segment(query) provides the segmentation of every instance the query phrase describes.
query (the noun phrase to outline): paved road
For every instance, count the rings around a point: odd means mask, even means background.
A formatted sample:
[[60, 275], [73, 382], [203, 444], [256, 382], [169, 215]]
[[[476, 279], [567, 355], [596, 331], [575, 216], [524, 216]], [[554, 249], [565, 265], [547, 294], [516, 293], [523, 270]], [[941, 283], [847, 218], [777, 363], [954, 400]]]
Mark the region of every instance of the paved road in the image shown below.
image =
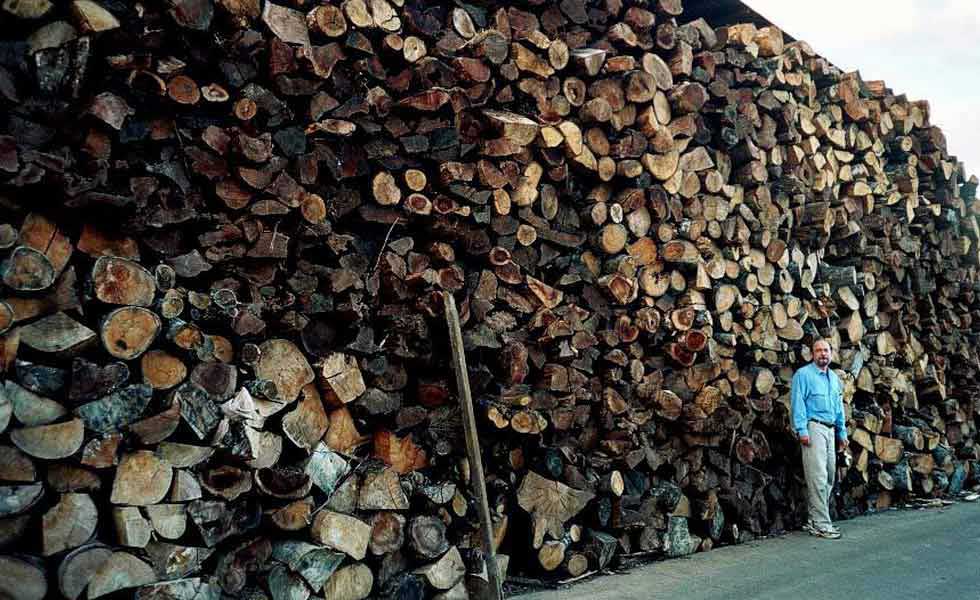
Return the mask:
[[598, 577], [560, 590], [535, 592], [516, 597], [520, 600], [786, 600], [795, 599], [874, 600], [931, 599], [980, 600], [980, 504], [961, 503], [946, 508], [894, 512], [858, 518], [838, 524], [845, 535], [839, 540], [823, 540], [799, 532], [734, 547], [725, 547], [681, 559], [654, 563], [621, 575]]

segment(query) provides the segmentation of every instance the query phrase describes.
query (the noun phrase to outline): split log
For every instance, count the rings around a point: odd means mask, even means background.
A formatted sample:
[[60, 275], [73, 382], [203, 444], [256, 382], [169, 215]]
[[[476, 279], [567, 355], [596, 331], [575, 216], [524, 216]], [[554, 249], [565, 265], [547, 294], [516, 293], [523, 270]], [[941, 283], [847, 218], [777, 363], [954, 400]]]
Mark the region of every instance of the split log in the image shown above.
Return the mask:
[[112, 552], [108, 547], [97, 544], [91, 544], [79, 548], [67, 554], [59, 566], [57, 575], [58, 583], [58, 588], [62, 595], [69, 600], [74, 600], [81, 597], [90, 580], [97, 571], [111, 556]]
[[22, 482], [31, 483], [37, 480], [35, 466], [31, 460], [17, 449], [9, 446], [0, 446], [0, 479], [11, 482]]
[[312, 526], [312, 533], [313, 539], [327, 547], [343, 552], [356, 560], [362, 560], [366, 554], [371, 538], [372, 526], [354, 517], [325, 510], [317, 513]]
[[42, 522], [42, 555], [49, 556], [67, 550], [73, 549], [87, 542], [96, 530], [98, 519], [97, 507], [88, 494], [63, 494], [58, 504], [44, 515]]
[[11, 404], [14, 417], [21, 423], [29, 427], [49, 424], [64, 416], [67, 412], [63, 406], [54, 401], [34, 393], [11, 381], [4, 383], [3, 392]]
[[151, 566], [127, 552], [115, 552], [97, 569], [90, 579], [87, 589], [88, 597], [94, 599], [120, 590], [133, 588], [155, 582], [157, 578]]
[[923, 450], [925, 443], [924, 437], [920, 429], [916, 427], [900, 426], [894, 426], [893, 431], [894, 435], [901, 440], [910, 451], [919, 451]]
[[410, 547], [421, 559], [433, 559], [440, 556], [448, 550], [449, 546], [446, 535], [446, 526], [440, 519], [426, 515], [422, 515], [414, 518], [410, 521], [407, 536]]
[[75, 419], [67, 422], [13, 430], [10, 434], [11, 441], [21, 450], [27, 454], [34, 457], [49, 460], [65, 458], [74, 454], [81, 448], [84, 437], [84, 422], [80, 419]]
[[556, 541], [545, 541], [542, 545], [538, 552], [538, 561], [543, 569], [548, 572], [556, 570], [564, 561], [567, 547], [564, 542]]
[[145, 307], [150, 306], [153, 302], [156, 290], [156, 280], [150, 272], [137, 263], [126, 259], [109, 256], [103, 256], [97, 260], [92, 271], [92, 280], [95, 294], [98, 299], [108, 304], [127, 305]]
[[62, 313], [58, 313], [34, 322], [19, 329], [20, 342], [31, 348], [40, 352], [57, 354], [72, 355], [81, 351], [94, 342], [96, 336], [93, 331]]
[[322, 364], [319, 376], [324, 385], [331, 393], [327, 399], [345, 404], [355, 400], [367, 390], [357, 361], [353, 357], [339, 353], [334, 353], [327, 357]]
[[159, 504], [146, 507], [145, 512], [156, 533], [164, 539], [178, 539], [183, 535], [186, 529], [186, 516], [184, 506], [180, 504]]
[[82, 418], [86, 428], [101, 433], [113, 433], [139, 420], [152, 399], [152, 392], [148, 385], [134, 385], [120, 389], [98, 400], [81, 405], [75, 411], [78, 416]]
[[431, 586], [438, 590], [449, 590], [462, 580], [466, 570], [462, 557], [454, 545], [437, 561], [415, 570], [417, 574], [422, 575]]
[[534, 526], [532, 547], [540, 548], [546, 532], [558, 540], [563, 536], [564, 523], [580, 512], [594, 496], [594, 494], [573, 489], [555, 481], [551, 481], [533, 472], [529, 472], [519, 488], [518, 499], [520, 506], [531, 514]]
[[143, 381], [154, 389], [164, 390], [172, 388], [181, 383], [187, 376], [187, 367], [181, 359], [162, 350], [151, 350], [141, 356], [140, 364]]
[[374, 585], [374, 577], [371, 569], [362, 563], [355, 563], [337, 570], [327, 582], [324, 588], [324, 596], [341, 600], [362, 600], [370, 595]]
[[382, 555], [397, 551], [401, 548], [405, 540], [404, 530], [406, 521], [402, 515], [392, 512], [385, 511], [376, 513], [371, 519], [372, 532], [369, 547], [373, 555]]
[[903, 449], [902, 440], [887, 437], [882, 435], [875, 436], [875, 454], [884, 462], [893, 464], [899, 462], [902, 458], [904, 453]]
[[490, 123], [504, 139], [518, 146], [525, 146], [531, 143], [537, 136], [539, 132], [539, 125], [533, 121], [523, 116], [505, 111], [491, 110], [484, 110], [483, 113]]
[[124, 456], [117, 469], [111, 493], [111, 501], [115, 504], [126, 504], [144, 506], [158, 503], [165, 497], [170, 488], [173, 476], [172, 467], [147, 451], [138, 451]]
[[587, 548], [586, 553], [593, 568], [600, 571], [608, 567], [615, 555], [617, 542], [615, 538], [608, 534], [598, 531], [589, 531], [587, 535]]
[[204, 581], [199, 578], [190, 578], [142, 586], [135, 592], [134, 597], [139, 600], [193, 600], [197, 598], [213, 598], [220, 597], [220, 588], [215, 584]]
[[78, 22], [83, 31], [90, 32], [101, 32], [117, 28], [121, 25], [113, 14], [97, 3], [92, 0], [73, 0], [71, 7], [73, 15]]
[[305, 357], [293, 343], [286, 340], [275, 339], [264, 342], [260, 347], [260, 360], [254, 365], [256, 377], [270, 381], [275, 385], [275, 397], [283, 402], [293, 402], [305, 386], [313, 381], [314, 375], [313, 371]]
[[294, 410], [284, 416], [282, 422], [282, 428], [287, 438], [300, 448], [312, 449], [326, 433], [330, 423], [319, 393], [314, 385], [310, 384], [305, 386], [302, 390], [303, 396]]
[[160, 319], [153, 311], [140, 307], [124, 307], [115, 310], [108, 314], [103, 322], [100, 335], [103, 346], [109, 354], [122, 360], [130, 360], [138, 357], [149, 348], [161, 330], [162, 324]]
[[118, 542], [124, 546], [139, 548], [145, 548], [150, 541], [153, 530], [150, 524], [137, 507], [117, 507], [113, 509], [113, 518]]
[[313, 509], [312, 498], [305, 498], [291, 503], [271, 513], [271, 518], [274, 524], [280, 529], [284, 531], [297, 531], [308, 527], [312, 521], [312, 513]]
[[0, 593], [9, 598], [19, 600], [40, 600], [47, 597], [48, 585], [45, 572], [42, 565], [27, 559], [11, 556], [0, 556]]
[[3, 504], [1, 516], [6, 517], [15, 516], [26, 511], [36, 504], [42, 497], [44, 493], [44, 487], [40, 484], [16, 486], [6, 486], [0, 487], [0, 496], [3, 500]]
[[56, 273], [54, 268], [42, 252], [26, 246], [20, 246], [13, 251], [10, 256], [0, 267], [3, 283], [13, 290], [23, 292], [35, 292], [47, 289], [54, 284]]

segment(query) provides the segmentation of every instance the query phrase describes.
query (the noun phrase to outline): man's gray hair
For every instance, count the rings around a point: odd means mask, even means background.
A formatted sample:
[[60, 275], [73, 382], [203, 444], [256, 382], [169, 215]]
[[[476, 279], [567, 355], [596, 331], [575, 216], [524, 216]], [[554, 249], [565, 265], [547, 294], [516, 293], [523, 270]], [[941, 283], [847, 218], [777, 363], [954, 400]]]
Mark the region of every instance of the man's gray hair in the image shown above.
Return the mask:
[[832, 346], [829, 341], [825, 338], [820, 337], [815, 339], [811, 342], [810, 347], [811, 351], [813, 351], [818, 343], [822, 342], [827, 344], [828, 348], [832, 350]]

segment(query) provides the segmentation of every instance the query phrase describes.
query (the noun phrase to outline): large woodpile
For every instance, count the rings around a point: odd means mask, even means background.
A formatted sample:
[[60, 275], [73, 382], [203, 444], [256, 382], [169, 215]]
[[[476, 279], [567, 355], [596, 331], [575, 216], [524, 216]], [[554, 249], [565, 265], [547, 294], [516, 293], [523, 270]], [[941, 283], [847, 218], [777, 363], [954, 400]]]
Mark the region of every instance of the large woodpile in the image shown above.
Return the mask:
[[980, 233], [975, 187], [930, 121], [929, 106], [834, 67], [803, 42], [786, 43], [778, 28], [686, 22], [680, 0], [444, 4], [413, 0], [304, 1], [213, 0], [5, 0], [0, 15], [0, 596], [90, 598], [117, 593], [144, 599], [467, 598], [481, 590], [479, 530], [454, 389], [441, 294], [454, 294], [461, 314], [502, 566], [513, 572], [566, 577], [605, 567], [624, 554], [678, 556], [799, 526], [805, 515], [797, 445], [788, 422], [788, 383], [817, 335], [831, 339], [843, 380], [852, 444], [840, 467], [839, 515], [886, 507], [907, 497], [955, 494], [980, 472], [977, 432]]

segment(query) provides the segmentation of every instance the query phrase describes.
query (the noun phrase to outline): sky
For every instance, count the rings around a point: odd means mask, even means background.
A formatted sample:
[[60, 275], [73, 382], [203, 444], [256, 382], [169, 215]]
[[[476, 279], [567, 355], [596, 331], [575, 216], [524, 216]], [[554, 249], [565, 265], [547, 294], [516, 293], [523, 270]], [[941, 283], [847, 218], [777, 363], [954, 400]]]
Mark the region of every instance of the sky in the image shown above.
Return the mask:
[[932, 124], [940, 126], [946, 136], [950, 153], [965, 163], [967, 176], [980, 173], [980, 42], [976, 39], [980, 26], [980, 0], [822, 0], [818, 2], [798, 0], [742, 0], [794, 38], [808, 42], [817, 52], [845, 71], [858, 70], [864, 80], [883, 80], [897, 94], [904, 93], [912, 100], [929, 100]]

